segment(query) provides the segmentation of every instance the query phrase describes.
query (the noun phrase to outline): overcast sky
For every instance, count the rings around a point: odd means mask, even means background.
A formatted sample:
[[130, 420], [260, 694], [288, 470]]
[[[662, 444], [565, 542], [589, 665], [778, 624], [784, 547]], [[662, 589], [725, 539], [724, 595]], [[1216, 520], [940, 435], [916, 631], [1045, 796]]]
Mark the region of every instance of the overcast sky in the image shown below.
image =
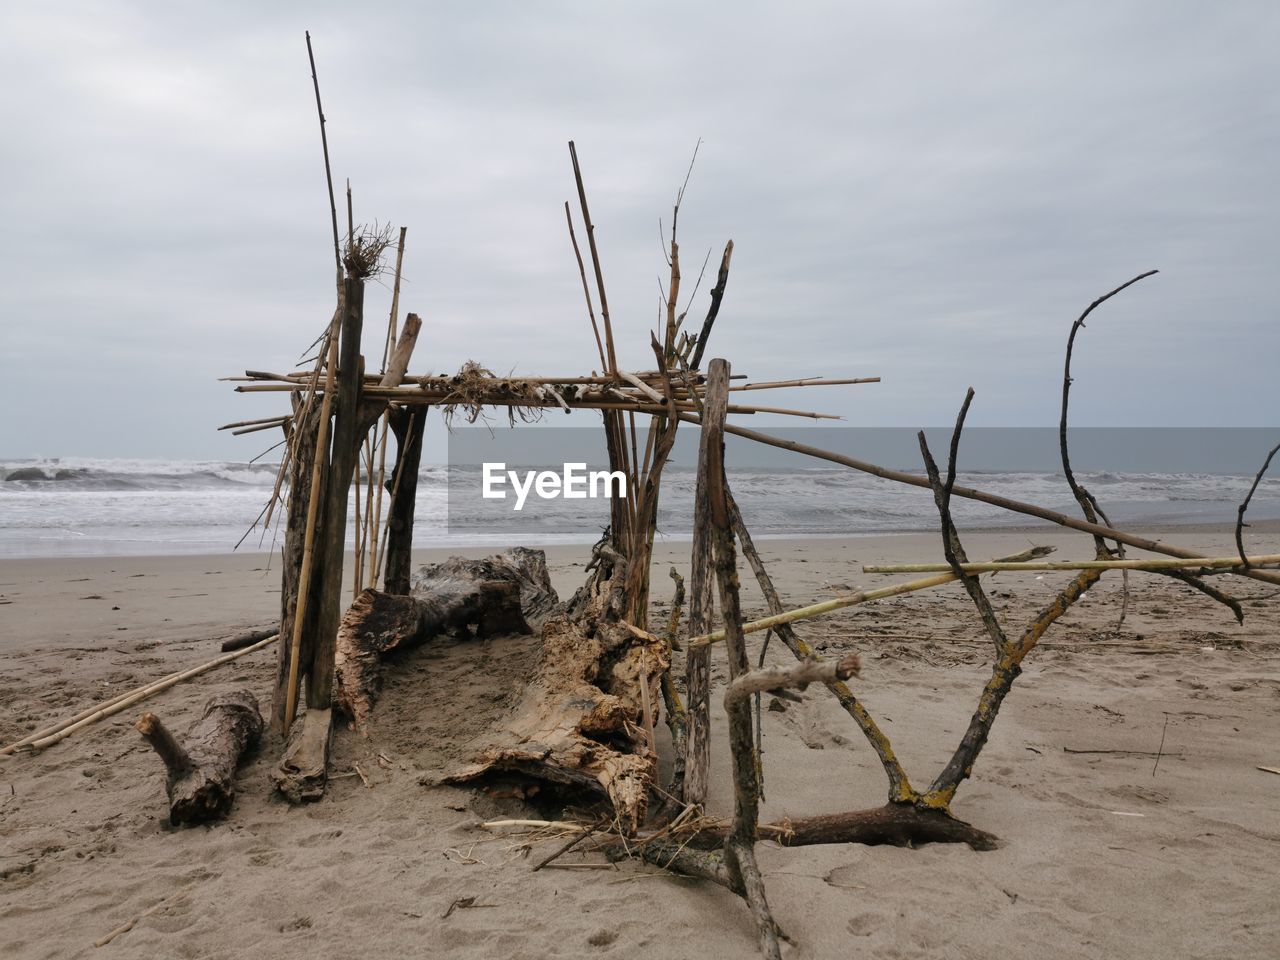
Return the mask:
[[[502, 372], [578, 375], [598, 364], [561, 209], [574, 190], [566, 143], [575, 138], [586, 177], [623, 363], [647, 367], [662, 262], [658, 236], [697, 140], [703, 141], [680, 220], [687, 289], [705, 253], [735, 239], [732, 277], [710, 351], [754, 378], [883, 375], [883, 384], [755, 396], [843, 414], [855, 425], [924, 426], [951, 422], [966, 386], [975, 386], [974, 425], [1038, 425], [1056, 422], [1063, 345], [1072, 320], [1091, 299], [1147, 268], [1162, 270], [1101, 308], [1077, 345], [1076, 425], [1275, 425], [1279, 420], [1280, 86], [1274, 81], [1280, 5], [1262, 3], [795, 3], [516, 3], [335, 5], [80, 3], [6, 5], [0, 37], [0, 324], [1, 455], [251, 457], [265, 445], [265, 434], [235, 439], [212, 432], [218, 424], [285, 410], [282, 399], [238, 395], [215, 378], [253, 369], [288, 369], [327, 321], [333, 303], [330, 225], [303, 30], [313, 32], [336, 177], [352, 180], [357, 219], [409, 226], [402, 305], [425, 318], [414, 372], [452, 371], [469, 358]], [[391, 297], [375, 285], [366, 306], [371, 356]], [[707, 282], [690, 316], [705, 312]]]

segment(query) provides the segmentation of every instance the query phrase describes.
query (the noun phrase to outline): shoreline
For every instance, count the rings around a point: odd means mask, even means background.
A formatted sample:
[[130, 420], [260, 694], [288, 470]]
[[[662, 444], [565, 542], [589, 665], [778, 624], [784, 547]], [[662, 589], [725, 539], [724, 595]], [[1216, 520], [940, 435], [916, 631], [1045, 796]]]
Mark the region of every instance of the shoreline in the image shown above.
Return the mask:
[[[21, 549], [24, 544], [41, 543], [74, 545], [74, 541], [15, 541], [5, 544], [11, 551], [0, 559], [0, 568], [7, 563], [30, 561], [136, 560], [170, 558], [265, 557], [279, 551], [279, 545], [230, 549], [224, 546], [166, 551], [164, 541], [116, 541], [104, 543], [103, 549], [88, 553], [64, 552], [28, 552]], [[424, 537], [428, 545], [416, 548], [414, 554], [434, 555], [458, 552], [469, 555], [479, 550], [500, 551], [513, 544], [535, 548], [568, 549], [592, 546], [599, 536], [565, 534], [525, 539], [496, 535], [475, 540], [461, 536], [444, 541]], [[935, 527], [903, 527], [862, 532], [818, 533], [752, 533], [756, 542], [849, 540], [856, 541], [938, 534]], [[1234, 524], [1221, 521], [1191, 521], [1180, 523], [1144, 521], [1120, 524], [1119, 529], [1137, 534], [1217, 535], [1226, 530], [1234, 530]], [[1027, 535], [1051, 531], [1060, 531], [1087, 539], [1087, 535], [1048, 521], [974, 526], [957, 525], [962, 537], [1012, 534]], [[1248, 520], [1246, 537], [1280, 533], [1280, 519]], [[659, 544], [689, 544], [692, 536], [685, 534], [668, 535], [659, 531], [656, 539]], [[136, 543], [137, 549], [118, 549], [122, 543]]]

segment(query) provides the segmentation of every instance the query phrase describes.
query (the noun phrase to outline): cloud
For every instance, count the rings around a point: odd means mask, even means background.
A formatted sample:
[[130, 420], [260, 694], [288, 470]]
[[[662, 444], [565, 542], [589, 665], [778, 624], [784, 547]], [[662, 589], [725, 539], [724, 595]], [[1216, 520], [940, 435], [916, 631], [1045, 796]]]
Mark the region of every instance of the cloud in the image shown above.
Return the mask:
[[[82, 4], [15, 7], [0, 45], [2, 175], [0, 399], [22, 416], [5, 418], [0, 454], [250, 456], [258, 450], [211, 427], [275, 410], [279, 399], [239, 397], [215, 377], [293, 364], [332, 310], [330, 231], [303, 30], [314, 34], [338, 187], [350, 176], [358, 218], [409, 225], [404, 304], [427, 322], [415, 369], [446, 371], [473, 357], [495, 369], [572, 374], [591, 368], [594, 351], [562, 214], [573, 189], [565, 141], [578, 141], [624, 361], [645, 367], [662, 263], [658, 239], [695, 141], [704, 140], [680, 222], [686, 278], [733, 237], [734, 269], [713, 350], [756, 378], [883, 374], [882, 385], [807, 392], [804, 401], [868, 426], [949, 423], [966, 385], [977, 388], [974, 424], [1028, 425], [1054, 422], [1063, 343], [1071, 320], [1097, 295], [1151, 266], [1162, 270], [1101, 310], [1079, 346], [1077, 424], [1273, 425], [1280, 393], [1272, 369], [1280, 348], [1274, 285], [1280, 203], [1271, 183], [1280, 153], [1280, 100], [1270, 72], [1279, 13], [1263, 6], [978, 3], [886, 5], [736, 3], [385, 5], [353, 17], [341, 6]], [[374, 342], [390, 293], [371, 286], [367, 314]]]

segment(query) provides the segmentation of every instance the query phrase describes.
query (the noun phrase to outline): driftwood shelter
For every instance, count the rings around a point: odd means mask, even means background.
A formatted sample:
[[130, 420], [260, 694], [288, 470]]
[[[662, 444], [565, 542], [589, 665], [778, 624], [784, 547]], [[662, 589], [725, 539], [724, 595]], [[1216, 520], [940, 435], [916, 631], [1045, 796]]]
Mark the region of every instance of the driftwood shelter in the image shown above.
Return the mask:
[[[620, 368], [602, 264], [576, 150], [569, 144], [577, 200], [564, 208], [599, 366], [585, 373], [503, 378], [472, 362], [450, 377], [410, 373], [423, 324], [413, 312], [399, 320], [400, 278], [406, 232], [356, 228], [349, 189], [344, 241], [329, 178], [337, 304], [309, 368], [289, 374], [247, 370], [236, 390], [285, 394], [290, 409], [278, 416], [226, 425], [239, 433], [284, 430], [278, 483], [263, 518], [285, 523], [276, 679], [265, 724], [285, 745], [273, 779], [284, 798], [299, 804], [325, 794], [332, 737], [362, 735], [377, 702], [388, 655], [460, 629], [484, 636], [530, 633], [541, 641], [539, 661], [503, 723], [480, 738], [473, 758], [440, 776], [457, 783], [498, 777], [533, 783], [593, 817], [564, 827], [566, 842], [548, 860], [583, 842], [723, 885], [746, 900], [765, 956], [780, 956], [779, 937], [753, 851], [759, 839], [784, 845], [961, 843], [986, 851], [999, 840], [953, 815], [956, 791], [973, 770], [1004, 699], [1039, 640], [1102, 575], [1115, 569], [1175, 577], [1242, 616], [1238, 603], [1207, 580], [1220, 573], [1280, 584], [1279, 556], [1247, 557], [1241, 531], [1248, 498], [1239, 510], [1238, 557], [1211, 558], [1118, 529], [1071, 471], [1067, 434], [1072, 347], [1091, 312], [1146, 273], [1091, 303], [1070, 330], [1063, 381], [1060, 445], [1064, 475], [1082, 514], [1079, 518], [956, 484], [957, 459], [972, 390], [965, 399], [943, 464], [920, 435], [922, 473], [894, 470], [736, 425], [730, 418], [761, 412], [821, 419], [820, 412], [750, 404], [754, 390], [874, 382], [872, 378], [749, 381], [707, 352], [728, 291], [733, 243], [726, 244], [697, 329], [681, 305], [682, 265], [677, 233], [682, 187], [671, 218], [663, 317], [648, 337], [653, 366], [635, 371]], [[546, 409], [597, 411], [612, 469], [626, 475], [628, 496], [611, 500], [609, 527], [592, 552], [586, 581], [567, 602], [555, 596], [541, 552], [517, 547], [482, 561], [454, 559], [414, 572], [410, 558], [426, 414], [431, 407], [473, 420], [489, 408], [527, 419]], [[880, 571], [920, 573], [921, 579], [790, 609], [771, 579], [736, 502], [723, 460], [726, 433], [933, 491], [945, 563]], [[821, 660], [796, 625], [835, 610], [960, 580], [993, 643], [991, 675], [950, 758], [929, 785], [911, 783], [888, 737], [857, 696], [860, 659]], [[861, 731], [886, 773], [886, 802], [877, 808], [764, 824], [758, 823], [760, 756], [750, 701], [764, 692], [792, 699], [812, 683], [827, 688]], [[137, 726], [166, 764], [173, 823], [222, 818], [232, 805], [236, 761], [259, 740], [265, 722], [248, 694], [214, 699], [182, 744], [150, 713]], [[649, 622], [652, 556], [664, 467], [680, 429], [698, 431], [700, 440], [689, 582], [674, 574], [675, 600], [666, 623]], [[970, 562], [950, 514], [955, 497], [977, 500], [1090, 535], [1094, 556], [1081, 562], [1045, 562], [1042, 548], [984, 563]], [[1007, 569], [1068, 569], [1077, 575], [1016, 631], [1001, 623], [982, 586], [982, 574]], [[394, 277], [392, 305], [380, 359], [362, 357], [365, 284], [382, 272]], [[125, 709], [189, 670], [4, 748], [5, 753], [45, 748], [99, 715]], [[728, 822], [709, 818], [705, 809], [713, 748], [731, 753], [736, 806]], [[796, 658], [793, 666], [752, 669], [747, 637], [774, 635]], [[770, 616], [747, 623], [738, 602], [741, 560], [760, 585]], [[723, 642], [730, 683], [713, 697], [710, 656]], [[655, 725], [670, 729], [669, 776], [660, 776]], [[712, 709], [727, 711], [728, 745], [711, 742]], [[1167, 560], [1126, 559], [1125, 548], [1166, 555]], [[229, 659], [273, 642], [257, 634]], [[353, 567], [344, 563], [350, 529], [357, 544]]]
[[[757, 412], [822, 417], [810, 411], [752, 406], [733, 395], [757, 389], [872, 382], [879, 378], [739, 382], [726, 359], [703, 360], [728, 287], [733, 243], [726, 244], [701, 327], [694, 333], [679, 308], [682, 274], [676, 227], [683, 187], [673, 210], [663, 329], [651, 333], [652, 369], [620, 370], [601, 263], [576, 150], [569, 145], [587, 257], [583, 258], [571, 204], [564, 207], [600, 366], [589, 374], [511, 378], [469, 363], [453, 376], [412, 376], [408, 371], [421, 325], [413, 313], [397, 328], [398, 281], [405, 234], [400, 231], [393, 302], [381, 371], [371, 374], [360, 354], [365, 279], [380, 268], [391, 234], [356, 230], [349, 220], [345, 245], [333, 219], [339, 302], [311, 370], [293, 375], [248, 371], [238, 391], [288, 393], [293, 412], [277, 419], [229, 425], [246, 431], [283, 427], [288, 441], [279, 484], [288, 494], [278, 673], [269, 722], [289, 740], [275, 779], [290, 801], [313, 799], [324, 792], [329, 741], [340, 715], [358, 732], [375, 708], [384, 654], [469, 625], [481, 635], [533, 631], [541, 634], [541, 660], [512, 712], [465, 767], [443, 773], [453, 783], [498, 776], [537, 782], [551, 793], [596, 802], [601, 819], [573, 829], [557, 855], [594, 834], [607, 850], [720, 883], [745, 898], [755, 919], [764, 956], [779, 957], [779, 941], [753, 851], [758, 838], [785, 845], [965, 843], [977, 851], [996, 847], [998, 838], [957, 818], [950, 807], [961, 783], [969, 776], [1024, 659], [1050, 627], [1109, 569], [1177, 577], [1241, 616], [1239, 605], [1205, 578], [1223, 572], [1279, 583], [1275, 557], [1234, 557], [1208, 558], [1117, 529], [1072, 473], [1066, 438], [1072, 345], [1090, 312], [1145, 274], [1093, 302], [1071, 329], [1064, 374], [1060, 439], [1063, 470], [1083, 515], [1080, 519], [956, 484], [956, 462], [972, 390], [963, 402], [945, 463], [939, 466], [921, 433], [922, 474], [897, 471], [739, 427], [728, 418]], [[566, 604], [554, 597], [541, 552], [518, 548], [484, 561], [451, 561], [411, 573], [413, 514], [425, 413], [432, 406], [473, 421], [488, 407], [527, 419], [543, 408], [600, 411], [611, 468], [625, 473], [630, 497], [613, 499], [607, 533], [593, 550], [587, 581]], [[868, 572], [923, 572], [924, 578], [790, 610], [775, 589], [732, 494], [722, 454], [727, 433], [933, 491], [946, 563]], [[966, 588], [993, 643], [992, 675], [951, 758], [928, 786], [912, 784], [884, 732], [849, 685], [860, 672], [858, 656], [820, 660], [794, 625], [835, 610], [957, 580]], [[815, 682], [829, 689], [865, 736], [887, 775], [884, 806], [773, 824], [758, 823], [758, 744], [749, 701], [766, 691], [785, 698]], [[701, 433], [689, 584], [676, 579], [676, 598], [668, 623], [648, 622], [652, 554], [663, 469], [681, 426]], [[978, 500], [1090, 534], [1096, 550], [1088, 562], [1047, 562], [1048, 547], [985, 563], [970, 563], [949, 512], [954, 497]], [[1001, 624], [981, 585], [981, 573], [1012, 569], [1069, 569], [1076, 577], [1015, 633]], [[705, 816], [711, 741], [710, 654], [723, 641], [731, 680], [721, 697], [728, 716], [736, 803], [730, 823]], [[751, 670], [746, 636], [768, 631], [796, 656], [793, 667]], [[739, 555], [759, 583], [771, 616], [745, 623], [739, 605]], [[344, 610], [343, 553], [354, 476], [356, 549], [352, 604]], [[671, 730], [671, 776], [660, 780], [654, 726], [663, 720]], [[1125, 547], [1168, 555], [1165, 561], [1125, 559]], [[387, 434], [396, 438], [396, 461], [386, 467]], [[391, 500], [380, 529], [384, 490]]]

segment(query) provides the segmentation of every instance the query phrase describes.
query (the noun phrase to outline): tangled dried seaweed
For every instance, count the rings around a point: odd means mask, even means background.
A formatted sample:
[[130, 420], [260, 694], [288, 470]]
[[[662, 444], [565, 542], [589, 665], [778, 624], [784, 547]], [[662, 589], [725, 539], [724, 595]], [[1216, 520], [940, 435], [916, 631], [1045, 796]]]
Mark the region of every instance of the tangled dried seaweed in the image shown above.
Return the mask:
[[[526, 423], [539, 421], [542, 416], [542, 404], [546, 400], [536, 384], [518, 380], [499, 380], [493, 372], [472, 359], [462, 365], [457, 373], [442, 382], [449, 392], [439, 404], [446, 426], [451, 428], [454, 417], [461, 408], [468, 424], [473, 424], [484, 418], [484, 406], [495, 404], [495, 394], [499, 397], [499, 401], [506, 404], [510, 424], [514, 426], [517, 419]], [[425, 377], [419, 384], [426, 386], [428, 379], [434, 385], [440, 381]]]
[[381, 226], [375, 221], [372, 226], [364, 225], [355, 230], [348, 236], [343, 257], [343, 264], [349, 276], [363, 280], [382, 274], [387, 270], [382, 256], [395, 242], [391, 224]]

